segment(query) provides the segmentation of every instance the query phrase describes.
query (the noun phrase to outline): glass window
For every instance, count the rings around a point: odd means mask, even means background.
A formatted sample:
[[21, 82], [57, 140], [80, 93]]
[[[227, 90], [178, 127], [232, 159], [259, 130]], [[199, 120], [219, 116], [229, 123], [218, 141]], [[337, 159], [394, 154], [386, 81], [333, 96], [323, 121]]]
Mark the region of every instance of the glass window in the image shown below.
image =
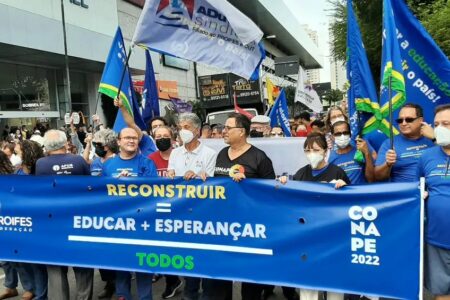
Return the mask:
[[50, 69], [5, 63], [0, 63], [0, 88], [0, 111], [57, 111], [56, 98], [56, 94], [55, 71]]

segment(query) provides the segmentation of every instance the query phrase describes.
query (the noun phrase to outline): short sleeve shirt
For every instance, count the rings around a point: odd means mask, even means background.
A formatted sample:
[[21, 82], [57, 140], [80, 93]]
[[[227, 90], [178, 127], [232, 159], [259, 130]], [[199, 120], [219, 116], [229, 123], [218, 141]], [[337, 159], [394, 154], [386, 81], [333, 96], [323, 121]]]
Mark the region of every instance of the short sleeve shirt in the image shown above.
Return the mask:
[[187, 151], [184, 146], [174, 149], [169, 157], [168, 170], [175, 170], [175, 176], [183, 176], [188, 171], [192, 171], [196, 174], [201, 174], [202, 172], [206, 172], [207, 176], [212, 177], [214, 176], [214, 170], [216, 159], [217, 153], [212, 149], [203, 145], [200, 141], [200, 145], [192, 152]]
[[[394, 148], [397, 154], [397, 162], [393, 165], [390, 178], [392, 182], [408, 182], [416, 180], [417, 168], [418, 161], [424, 152], [426, 150], [434, 146], [434, 143], [430, 140], [424, 137], [414, 140], [408, 139], [401, 135], [394, 136]], [[375, 165], [379, 166], [384, 164], [386, 159], [386, 153], [390, 148], [390, 140], [388, 139], [381, 145]]]

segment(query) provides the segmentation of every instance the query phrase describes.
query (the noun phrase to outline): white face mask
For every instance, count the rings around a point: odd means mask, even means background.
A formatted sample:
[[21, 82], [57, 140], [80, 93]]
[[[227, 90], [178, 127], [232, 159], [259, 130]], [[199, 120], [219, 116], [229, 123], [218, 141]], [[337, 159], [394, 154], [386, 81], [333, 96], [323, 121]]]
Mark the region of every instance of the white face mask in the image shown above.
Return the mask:
[[437, 144], [441, 146], [446, 146], [450, 145], [450, 129], [447, 128], [442, 126], [439, 126], [434, 129], [434, 131], [436, 140], [436, 144]]
[[179, 133], [180, 137], [183, 142], [183, 144], [187, 144], [191, 142], [193, 140], [194, 136], [194, 134], [190, 131], [185, 129], [181, 129]]
[[18, 155], [12, 155], [10, 159], [11, 163], [12, 163], [13, 167], [18, 167], [22, 164], [22, 160], [20, 156]]
[[351, 138], [350, 140], [350, 135], [339, 135], [341, 136], [335, 137], [335, 143], [337, 146], [337, 147], [341, 149], [345, 148], [349, 145]]
[[336, 118], [330, 122], [331, 124], [332, 125], [337, 122], [340, 121], [345, 121], [345, 118], [343, 117], [340, 117]]
[[313, 169], [316, 169], [320, 163], [324, 160], [324, 155], [321, 153], [309, 153], [305, 155], [310, 163], [310, 164]]

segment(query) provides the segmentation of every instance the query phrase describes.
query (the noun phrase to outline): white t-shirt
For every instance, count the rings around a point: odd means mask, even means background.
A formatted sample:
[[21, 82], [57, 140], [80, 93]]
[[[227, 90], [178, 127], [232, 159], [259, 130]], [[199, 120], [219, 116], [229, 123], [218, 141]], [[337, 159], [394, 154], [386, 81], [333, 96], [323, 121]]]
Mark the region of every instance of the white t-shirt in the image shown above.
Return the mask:
[[168, 170], [175, 170], [175, 176], [184, 176], [187, 171], [192, 171], [199, 176], [202, 172], [206, 172], [208, 177], [213, 177], [214, 175], [215, 164], [217, 155], [217, 152], [210, 148], [204, 145], [200, 142], [199, 146], [191, 152], [186, 150], [185, 146], [180, 147], [173, 150], [170, 155], [169, 160], [168, 166]]

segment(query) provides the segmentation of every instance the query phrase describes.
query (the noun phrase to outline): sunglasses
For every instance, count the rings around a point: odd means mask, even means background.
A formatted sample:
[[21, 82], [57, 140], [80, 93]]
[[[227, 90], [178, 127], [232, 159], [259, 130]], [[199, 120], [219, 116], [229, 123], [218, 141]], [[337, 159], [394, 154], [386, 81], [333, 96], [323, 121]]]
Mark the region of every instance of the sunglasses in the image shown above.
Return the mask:
[[92, 143], [95, 148], [99, 148], [103, 147], [103, 144], [98, 142], [94, 142]]
[[411, 123], [418, 119], [420, 117], [411, 118], [413, 117], [408, 117], [404, 118], [399, 118], [395, 120], [398, 124], [402, 124], [403, 122], [410, 123]]
[[333, 136], [337, 137], [339, 136], [346, 135], [350, 135], [350, 131], [344, 131], [342, 132], [337, 132], [333, 133]]

